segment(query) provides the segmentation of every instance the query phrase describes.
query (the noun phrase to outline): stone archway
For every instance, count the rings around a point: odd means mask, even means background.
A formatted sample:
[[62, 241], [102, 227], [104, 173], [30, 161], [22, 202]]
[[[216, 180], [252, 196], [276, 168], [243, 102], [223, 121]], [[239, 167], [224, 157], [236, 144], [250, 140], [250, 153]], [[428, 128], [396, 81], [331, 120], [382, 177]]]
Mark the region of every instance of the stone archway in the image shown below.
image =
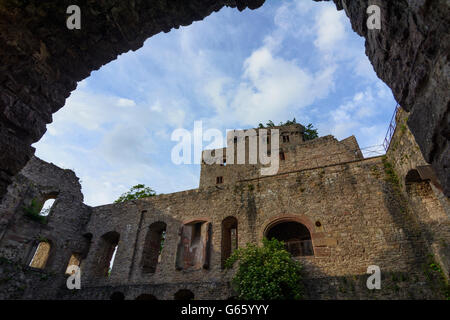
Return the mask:
[[[0, 5], [0, 143], [2, 151], [0, 157], [0, 198], [4, 195], [12, 177], [21, 170], [34, 153], [31, 144], [39, 140], [46, 131], [46, 124], [52, 121], [52, 114], [64, 105], [65, 100], [76, 87], [77, 82], [89, 76], [90, 72], [115, 59], [119, 54], [140, 48], [146, 39], [162, 31], [166, 32], [202, 19], [225, 6], [235, 7], [242, 11], [246, 8], [255, 9], [263, 4], [265, 0], [199, 0], [194, 3], [183, 0], [143, 1], [138, 4], [118, 1], [77, 1], [83, 13], [81, 30], [68, 30], [66, 26], [66, 8], [73, 3], [69, 0], [43, 0], [17, 5], [15, 1], [3, 1]], [[446, 0], [423, 1], [357, 0], [333, 0], [338, 10], [345, 10], [355, 32], [366, 39], [366, 52], [377, 74], [393, 91], [395, 97], [401, 106], [410, 113], [408, 124], [425, 158], [434, 168], [446, 194], [450, 195], [449, 152], [450, 129], [449, 116], [448, 78], [449, 68], [447, 54], [450, 44], [449, 23], [450, 9]], [[368, 30], [366, 23], [369, 4], [379, 4], [382, 14], [382, 30]]]

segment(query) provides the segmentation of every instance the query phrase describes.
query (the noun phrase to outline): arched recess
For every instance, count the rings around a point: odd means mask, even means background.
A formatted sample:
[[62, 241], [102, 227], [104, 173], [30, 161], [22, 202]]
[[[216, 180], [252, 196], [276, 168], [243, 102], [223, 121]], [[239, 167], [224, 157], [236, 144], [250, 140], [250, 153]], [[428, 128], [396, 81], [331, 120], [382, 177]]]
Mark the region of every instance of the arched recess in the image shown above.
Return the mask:
[[39, 214], [42, 216], [49, 216], [50, 213], [58, 196], [58, 194], [57, 192], [53, 192], [51, 193], [45, 194], [42, 198], [42, 206]]
[[118, 291], [116, 292], [115, 292], [110, 296], [110, 300], [121, 301], [121, 300], [125, 300], [125, 297], [123, 293]]
[[195, 297], [193, 292], [187, 289], [182, 289], [178, 291], [174, 294], [174, 300], [194, 300]]
[[177, 248], [176, 263], [176, 269], [179, 270], [197, 270], [202, 268], [207, 269], [209, 268], [211, 245], [212, 225], [208, 220], [198, 219], [187, 221], [181, 226], [179, 233], [179, 240]]
[[97, 249], [96, 266], [95, 274], [98, 276], [109, 276], [110, 271], [110, 267], [114, 261], [113, 262], [113, 257], [117, 249], [120, 237], [120, 233], [113, 231], [106, 233], [100, 237], [98, 247]]
[[286, 218], [284, 219], [278, 219], [267, 226], [264, 232], [264, 236], [269, 239], [275, 238], [280, 241], [284, 242], [287, 250], [293, 257], [306, 256], [314, 256], [314, 251], [312, 242], [311, 231], [307, 226], [296, 219], [290, 218]]
[[157, 265], [160, 259], [164, 243], [167, 225], [163, 222], [158, 222], [152, 223], [148, 229], [144, 245], [141, 263], [143, 273], [155, 273]]
[[154, 295], [150, 294], [142, 294], [138, 296], [135, 300], [157, 300], [157, 299]]
[[238, 248], [238, 222], [236, 218], [232, 216], [229, 216], [222, 221], [222, 229], [221, 252], [221, 264], [222, 268], [224, 268], [226, 260], [230, 257], [233, 251]]
[[50, 242], [51, 241], [46, 240], [44, 241], [40, 241], [37, 245], [32, 258], [29, 265], [31, 267], [40, 269], [44, 269], [47, 265], [50, 255], [52, 246]]

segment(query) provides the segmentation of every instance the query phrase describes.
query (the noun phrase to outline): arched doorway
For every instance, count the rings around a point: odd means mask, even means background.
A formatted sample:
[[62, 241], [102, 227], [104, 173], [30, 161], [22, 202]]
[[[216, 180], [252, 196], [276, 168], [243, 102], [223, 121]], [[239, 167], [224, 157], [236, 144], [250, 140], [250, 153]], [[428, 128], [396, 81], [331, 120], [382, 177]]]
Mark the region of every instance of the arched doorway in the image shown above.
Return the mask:
[[138, 296], [135, 300], [157, 300], [157, 299], [154, 295], [150, 294], [142, 294]]
[[295, 221], [288, 220], [284, 220], [277, 223], [271, 226], [266, 230], [265, 235], [268, 239], [276, 238], [278, 240], [284, 242], [287, 250], [293, 257], [304, 256], [313, 256], [314, 254], [310, 232], [306, 226], [299, 222]]
[[194, 298], [194, 293], [191, 291], [187, 289], [182, 289], [178, 291], [174, 294], [174, 300], [193, 300]]
[[110, 300], [120, 301], [121, 300], [125, 300], [125, 297], [123, 293], [121, 292], [115, 292], [110, 296]]

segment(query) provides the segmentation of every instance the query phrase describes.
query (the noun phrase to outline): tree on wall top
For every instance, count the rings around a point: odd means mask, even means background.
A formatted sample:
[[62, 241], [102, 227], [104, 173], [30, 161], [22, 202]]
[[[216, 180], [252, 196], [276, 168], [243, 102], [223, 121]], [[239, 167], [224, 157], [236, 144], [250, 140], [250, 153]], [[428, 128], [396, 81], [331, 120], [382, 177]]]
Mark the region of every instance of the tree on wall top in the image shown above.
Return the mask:
[[115, 203], [119, 203], [131, 200], [141, 199], [142, 198], [154, 196], [157, 195], [155, 191], [149, 187], [147, 187], [143, 184], [139, 184], [132, 187], [131, 188], [128, 192], [122, 194], [118, 199], [113, 202]]
[[[315, 128], [311, 123], [306, 126], [304, 134], [304, 140], [307, 141], [312, 140], [319, 137], [317, 128]], [[272, 120], [270, 120], [266, 123], [265, 127], [262, 123], [259, 123], [258, 128], [260, 129], [274, 127], [276, 126]], [[288, 120], [285, 122], [280, 122], [278, 126], [284, 126], [296, 124], [298, 123], [294, 117], [293, 120]]]
[[225, 263], [225, 267], [230, 269], [237, 260], [239, 262], [238, 269], [232, 280], [232, 283], [239, 296], [239, 299], [250, 300], [270, 300], [293, 299], [299, 299], [303, 298], [303, 289], [301, 273], [302, 268], [299, 262], [292, 259], [290, 253], [284, 248], [284, 243], [275, 239], [269, 240], [265, 238], [262, 247], [258, 247], [253, 244], [248, 244], [247, 247], [235, 250]]
[[318, 138], [318, 129], [314, 128], [312, 124], [311, 123], [306, 126], [305, 131], [303, 135], [305, 141], [312, 140], [316, 138]]

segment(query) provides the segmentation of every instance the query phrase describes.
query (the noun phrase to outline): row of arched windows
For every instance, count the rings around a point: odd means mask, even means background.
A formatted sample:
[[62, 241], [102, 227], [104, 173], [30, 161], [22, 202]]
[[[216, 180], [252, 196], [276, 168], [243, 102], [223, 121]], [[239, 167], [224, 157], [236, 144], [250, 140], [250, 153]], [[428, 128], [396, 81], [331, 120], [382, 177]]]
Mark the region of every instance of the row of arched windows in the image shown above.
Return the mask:
[[[201, 220], [191, 222], [183, 225], [177, 250], [177, 260], [176, 265], [177, 269], [197, 268], [208, 268], [210, 249], [209, 245], [211, 234], [211, 224]], [[286, 248], [294, 257], [314, 255], [310, 232], [307, 227], [297, 221], [280, 221], [273, 225], [266, 231], [265, 236], [270, 239], [275, 238], [285, 243]], [[145, 237], [140, 266], [142, 273], [155, 273], [158, 264], [161, 260], [161, 254], [164, 247], [167, 227], [166, 223], [159, 221], [150, 225]], [[95, 259], [93, 275], [109, 277], [119, 244], [120, 234], [114, 230], [100, 237]], [[229, 216], [222, 221], [221, 228], [221, 264], [223, 269], [226, 261], [238, 247], [238, 221], [235, 217]], [[42, 241], [38, 245], [29, 266], [36, 268], [45, 268], [51, 249], [51, 241]], [[73, 253], [67, 266], [75, 265], [80, 266], [83, 254]], [[85, 239], [90, 243], [92, 235], [88, 234]], [[84, 257], [89, 249], [87, 248]]]
[[[194, 300], [194, 296], [195, 297], [193, 292], [187, 289], [181, 289], [176, 292], [173, 296], [174, 300]], [[110, 300], [125, 300], [125, 296], [122, 292], [116, 291], [118, 292], [114, 292], [110, 297]], [[157, 300], [157, 299], [154, 295], [150, 294], [142, 294], [135, 298], [137, 299], [134, 300]]]

